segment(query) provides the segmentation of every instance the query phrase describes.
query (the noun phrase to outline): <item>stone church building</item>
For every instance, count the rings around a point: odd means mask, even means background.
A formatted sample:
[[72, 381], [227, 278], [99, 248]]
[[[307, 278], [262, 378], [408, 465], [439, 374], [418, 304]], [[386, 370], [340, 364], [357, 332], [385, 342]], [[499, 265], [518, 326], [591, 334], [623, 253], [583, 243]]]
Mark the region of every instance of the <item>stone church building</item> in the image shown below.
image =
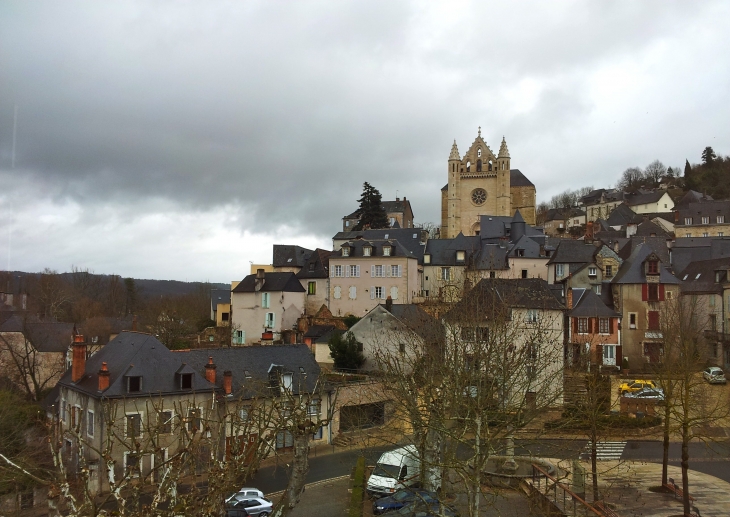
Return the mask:
[[510, 169], [510, 156], [504, 137], [496, 157], [482, 137], [480, 127], [477, 137], [463, 157], [460, 157], [455, 140], [448, 160], [448, 183], [442, 188], [441, 205], [442, 209], [440, 238], [455, 238], [460, 232], [467, 236], [479, 235], [480, 215], [513, 216], [518, 209], [528, 224], [535, 225], [536, 209], [536, 195], [535, 186], [517, 169]]

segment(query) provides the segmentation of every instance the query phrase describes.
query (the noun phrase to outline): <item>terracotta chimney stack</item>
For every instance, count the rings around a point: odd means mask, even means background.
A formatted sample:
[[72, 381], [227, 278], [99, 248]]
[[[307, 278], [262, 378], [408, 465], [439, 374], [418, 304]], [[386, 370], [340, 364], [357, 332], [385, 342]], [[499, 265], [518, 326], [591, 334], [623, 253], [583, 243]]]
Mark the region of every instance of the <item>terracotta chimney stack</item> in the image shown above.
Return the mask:
[[212, 356], [209, 356], [209, 362], [205, 366], [205, 376], [208, 381], [215, 384], [216, 380], [216, 370], [217, 366], [214, 364]]
[[72, 348], [72, 382], [77, 382], [85, 375], [85, 367], [87, 348], [83, 335], [77, 335], [74, 336]]
[[98, 391], [104, 391], [109, 388], [109, 383], [110, 373], [107, 366], [107, 362], [103, 362], [101, 367], [98, 373]]
[[568, 288], [566, 294], [566, 306], [569, 311], [573, 308], [573, 297], [572, 288]]
[[223, 376], [223, 381], [224, 393], [229, 396], [232, 392], [232, 371], [229, 370], [225, 370]]

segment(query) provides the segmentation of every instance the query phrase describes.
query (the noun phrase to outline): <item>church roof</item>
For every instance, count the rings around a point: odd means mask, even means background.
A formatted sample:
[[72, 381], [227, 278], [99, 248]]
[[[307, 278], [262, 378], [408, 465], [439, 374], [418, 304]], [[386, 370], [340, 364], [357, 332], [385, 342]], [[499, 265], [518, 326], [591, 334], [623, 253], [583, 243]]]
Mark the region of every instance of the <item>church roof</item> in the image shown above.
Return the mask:
[[528, 186], [535, 186], [519, 169], [510, 169], [510, 186], [512, 187], [519, 186], [517, 187]]
[[504, 135], [500, 147], [498, 157], [501, 158], [510, 158], [509, 152], [508, 149]]
[[454, 142], [452, 146], [449, 158], [449, 160], [460, 160], [460, 157], [458, 149], [456, 142], [456, 140], [454, 140]]

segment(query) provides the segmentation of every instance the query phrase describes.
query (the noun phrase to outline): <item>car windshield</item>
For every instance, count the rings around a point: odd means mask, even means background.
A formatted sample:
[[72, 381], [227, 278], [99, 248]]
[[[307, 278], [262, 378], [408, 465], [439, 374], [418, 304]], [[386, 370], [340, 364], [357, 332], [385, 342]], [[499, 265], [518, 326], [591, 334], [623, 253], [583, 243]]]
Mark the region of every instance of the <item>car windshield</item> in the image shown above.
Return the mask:
[[395, 501], [403, 501], [409, 499], [413, 497], [413, 494], [409, 491], [404, 490], [402, 491], [397, 492], [392, 496]]
[[384, 477], [398, 478], [400, 471], [400, 466], [391, 465], [382, 463], [377, 463], [372, 475]]

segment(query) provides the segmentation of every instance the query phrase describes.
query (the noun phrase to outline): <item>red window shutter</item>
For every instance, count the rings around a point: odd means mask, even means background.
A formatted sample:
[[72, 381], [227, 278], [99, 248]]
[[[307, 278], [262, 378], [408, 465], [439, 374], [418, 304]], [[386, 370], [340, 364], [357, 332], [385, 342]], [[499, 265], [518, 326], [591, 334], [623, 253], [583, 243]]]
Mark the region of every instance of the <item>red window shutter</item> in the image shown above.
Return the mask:
[[609, 321], [609, 333], [612, 334], [615, 332], [615, 325], [616, 323], [614, 318], [610, 318]]
[[659, 301], [664, 301], [665, 299], [665, 287], [663, 284], [659, 284]]
[[616, 365], [620, 367], [622, 366], [622, 346], [617, 346], [615, 347], [616, 351]]
[[649, 311], [648, 314], [648, 326], [649, 330], [658, 330], [659, 328], [659, 312], [657, 311]]
[[642, 284], [642, 301], [647, 301], [648, 297], [648, 284]]

